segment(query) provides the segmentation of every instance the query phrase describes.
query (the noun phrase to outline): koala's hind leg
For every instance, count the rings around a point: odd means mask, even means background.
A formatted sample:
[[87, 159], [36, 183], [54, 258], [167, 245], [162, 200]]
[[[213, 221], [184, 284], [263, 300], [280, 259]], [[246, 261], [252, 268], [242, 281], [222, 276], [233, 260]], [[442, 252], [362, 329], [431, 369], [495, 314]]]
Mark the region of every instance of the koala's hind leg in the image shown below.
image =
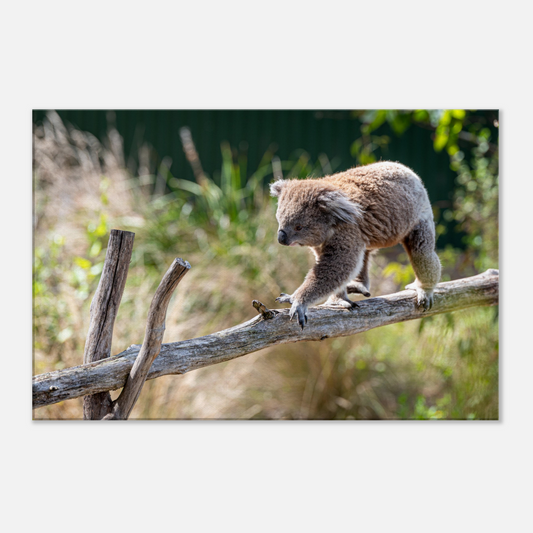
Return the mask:
[[371, 296], [369, 291], [370, 285], [368, 270], [370, 253], [370, 250], [365, 250], [364, 258], [362, 267], [360, 272], [356, 278], [347, 285], [346, 290], [348, 294], [361, 294], [367, 297]]
[[406, 286], [406, 289], [417, 290], [417, 300], [418, 306], [427, 310], [431, 309], [433, 302], [433, 289], [440, 279], [441, 271], [441, 266], [440, 261], [435, 251], [435, 233], [433, 220], [428, 219], [422, 219], [415, 227], [407, 237], [403, 240], [403, 245], [408, 255], [414, 270], [416, 277], [416, 281]]

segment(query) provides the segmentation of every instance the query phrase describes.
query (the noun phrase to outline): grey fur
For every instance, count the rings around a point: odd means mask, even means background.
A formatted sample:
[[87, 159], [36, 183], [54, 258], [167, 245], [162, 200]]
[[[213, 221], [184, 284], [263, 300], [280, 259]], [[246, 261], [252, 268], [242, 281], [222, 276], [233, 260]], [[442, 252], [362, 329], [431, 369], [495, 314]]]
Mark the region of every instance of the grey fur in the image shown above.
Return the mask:
[[309, 306], [329, 297], [328, 303], [349, 307], [357, 305], [348, 298], [348, 293], [359, 293], [370, 297], [368, 271], [370, 251], [401, 243], [405, 247], [416, 275], [416, 281], [406, 287], [417, 292], [417, 304], [429, 310], [433, 302], [433, 289], [440, 279], [441, 265], [435, 250], [435, 231], [429, 198], [420, 178], [409, 168], [395, 162], [380, 162], [318, 179], [296, 180], [279, 180], [271, 184], [271, 194], [279, 198], [276, 217], [279, 223], [278, 239], [286, 245], [311, 246], [317, 261], [307, 275], [302, 285], [291, 295], [282, 294], [277, 301], [291, 303], [291, 319], [296, 313], [301, 327], [307, 322], [306, 311]]

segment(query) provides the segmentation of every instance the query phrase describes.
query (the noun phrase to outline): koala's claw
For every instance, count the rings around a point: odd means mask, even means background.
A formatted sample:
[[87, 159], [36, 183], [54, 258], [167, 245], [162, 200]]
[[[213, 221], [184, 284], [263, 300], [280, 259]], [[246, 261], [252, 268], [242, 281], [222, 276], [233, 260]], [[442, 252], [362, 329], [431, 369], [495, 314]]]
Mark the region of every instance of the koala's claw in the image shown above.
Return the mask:
[[282, 303], [288, 303], [292, 304], [292, 296], [284, 293], [281, 293], [280, 295], [275, 301]]
[[307, 305], [298, 304], [293, 301], [292, 295], [281, 293], [279, 297], [275, 300], [281, 303], [288, 303], [292, 305], [292, 306], [289, 312], [289, 315], [291, 322], [295, 314], [297, 315], [298, 322], [303, 331], [305, 325], [307, 322], [307, 317], [306, 313], [307, 309]]
[[300, 304], [299, 305], [293, 304], [289, 313], [291, 322], [295, 314], [297, 315], [298, 322], [302, 330], [307, 322], [307, 317], [306, 313], [307, 309], [307, 306]]
[[434, 300], [433, 293], [427, 294], [429, 293], [423, 293], [425, 294], [421, 297], [420, 293], [418, 296], [417, 301], [419, 307], [423, 307], [425, 311], [428, 311], [432, 308]]

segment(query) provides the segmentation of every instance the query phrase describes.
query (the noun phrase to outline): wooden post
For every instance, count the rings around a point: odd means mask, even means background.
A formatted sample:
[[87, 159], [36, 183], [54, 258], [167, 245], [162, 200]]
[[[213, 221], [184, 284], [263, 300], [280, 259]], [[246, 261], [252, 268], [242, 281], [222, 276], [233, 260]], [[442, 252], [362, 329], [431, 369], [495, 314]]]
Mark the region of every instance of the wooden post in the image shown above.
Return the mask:
[[[99, 284], [91, 304], [90, 311], [91, 318], [84, 353], [83, 363], [86, 364], [102, 360], [110, 356], [113, 331], [116, 314], [121, 300], [125, 285], [132, 253], [135, 233], [113, 229], [110, 235], [103, 269]], [[84, 397], [83, 406], [84, 419], [101, 419], [110, 411], [112, 403], [109, 392], [102, 392]]]

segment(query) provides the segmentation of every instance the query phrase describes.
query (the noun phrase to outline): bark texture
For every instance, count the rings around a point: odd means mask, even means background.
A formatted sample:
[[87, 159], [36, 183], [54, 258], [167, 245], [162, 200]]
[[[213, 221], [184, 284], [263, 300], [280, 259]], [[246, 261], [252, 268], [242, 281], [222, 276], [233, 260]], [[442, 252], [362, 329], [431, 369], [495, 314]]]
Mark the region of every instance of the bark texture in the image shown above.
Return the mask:
[[[458, 310], [471, 307], [497, 305], [499, 293], [499, 271], [491, 269], [480, 275], [439, 284], [436, 288], [434, 305], [430, 311], [423, 311], [416, 306], [416, 291], [408, 290], [359, 302], [353, 310], [334, 308], [326, 306], [311, 307], [308, 311], [308, 325], [302, 331], [297, 322], [289, 320], [289, 309], [268, 310], [258, 301], [254, 306], [261, 314], [247, 322], [207, 336], [162, 345], [160, 354], [149, 369], [147, 380], [170, 374], [183, 374], [195, 369], [226, 361], [275, 345], [303, 341], [319, 341], [327, 338], [347, 336], [385, 325]], [[33, 407], [36, 408], [85, 395], [122, 388], [140, 350], [140, 345], [133, 345], [121, 353], [105, 360], [36, 376], [33, 381]]]
[[[83, 360], [84, 364], [88, 364], [108, 358], [110, 353], [115, 320], [125, 286], [132, 253], [135, 233], [113, 229], [110, 234], [103, 270], [95, 295], [91, 303], [90, 312], [91, 319], [86, 341]], [[84, 397], [83, 405], [84, 419], [101, 419], [109, 410], [111, 406], [111, 397], [107, 391]]]

